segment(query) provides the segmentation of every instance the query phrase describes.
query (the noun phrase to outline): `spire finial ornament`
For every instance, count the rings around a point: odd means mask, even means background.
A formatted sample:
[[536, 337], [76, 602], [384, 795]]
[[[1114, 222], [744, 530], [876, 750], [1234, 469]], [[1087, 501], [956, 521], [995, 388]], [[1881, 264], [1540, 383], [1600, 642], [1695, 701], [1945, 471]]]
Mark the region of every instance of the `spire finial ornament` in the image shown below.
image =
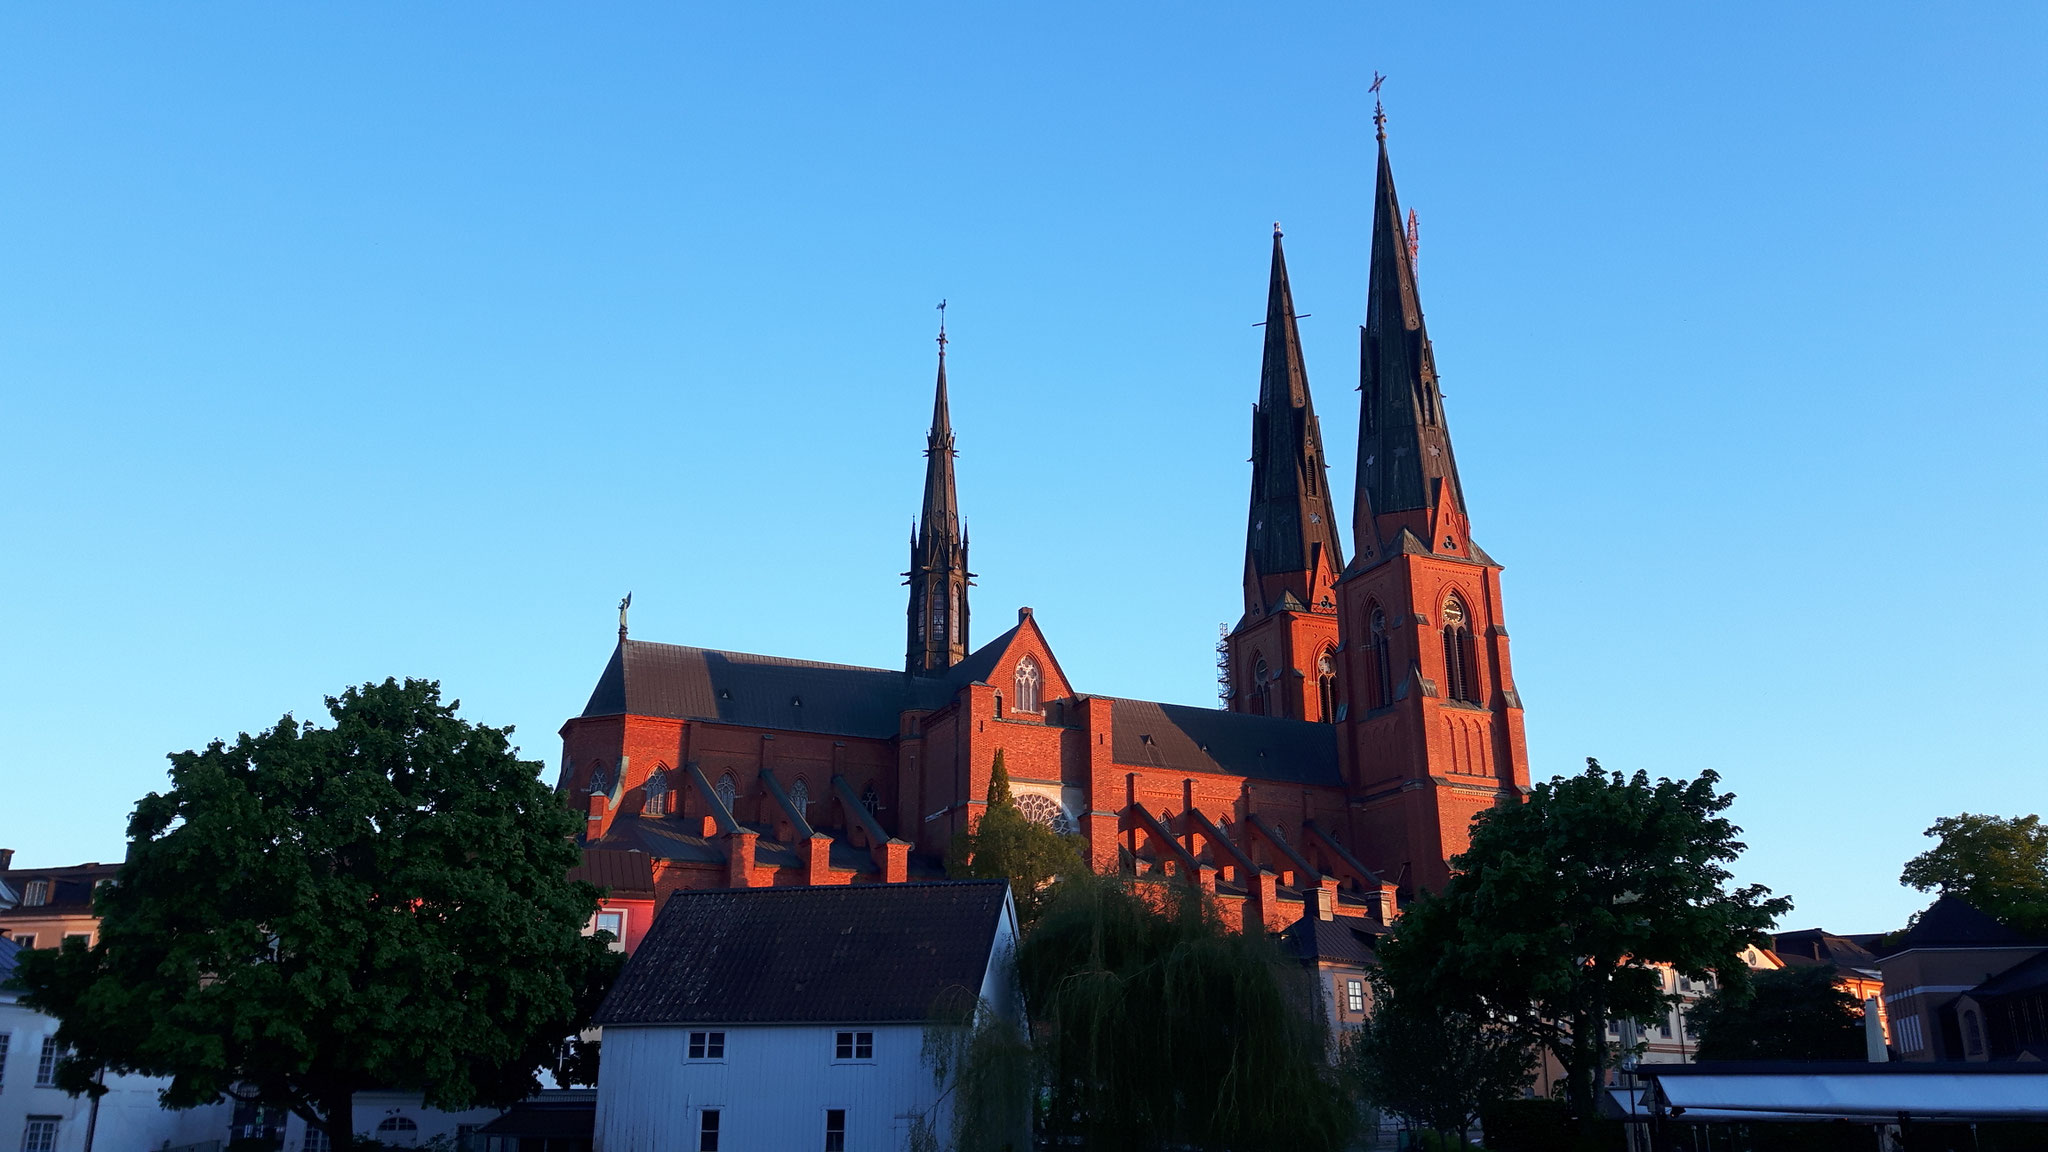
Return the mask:
[[1375, 71], [1373, 80], [1368, 91], [1375, 96], [1375, 104], [1374, 121], [1376, 129], [1376, 138], [1383, 143], [1385, 139], [1385, 117], [1382, 102], [1379, 95], [1385, 79], [1385, 75]]
[[939, 332], [937, 338], [940, 359], [943, 361], [948, 340], [945, 325], [947, 301], [943, 298], [936, 307], [939, 314]]
[[619, 638], [622, 642], [626, 640], [628, 635], [628, 612], [633, 594], [629, 591], [619, 604]]

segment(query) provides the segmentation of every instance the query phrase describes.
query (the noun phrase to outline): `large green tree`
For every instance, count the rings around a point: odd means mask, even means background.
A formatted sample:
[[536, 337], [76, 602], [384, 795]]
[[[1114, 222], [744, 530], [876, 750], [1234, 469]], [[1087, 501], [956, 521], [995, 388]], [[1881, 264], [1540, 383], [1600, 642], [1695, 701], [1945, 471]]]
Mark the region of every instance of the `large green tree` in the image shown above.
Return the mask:
[[1463, 1145], [1467, 1131], [1485, 1108], [1518, 1097], [1535, 1074], [1534, 1051], [1526, 1037], [1502, 1020], [1474, 1016], [1457, 1008], [1427, 1002], [1420, 995], [1396, 993], [1381, 973], [1374, 973], [1371, 1015], [1345, 1042], [1339, 1064], [1342, 1075], [1363, 1102]]
[[962, 879], [1008, 879], [1022, 926], [1031, 927], [1049, 896], [1054, 880], [1087, 871], [1079, 837], [1061, 835], [1049, 826], [1032, 820], [1021, 811], [1014, 798], [1002, 749], [996, 750], [984, 810], [972, 831], [954, 837], [948, 852], [948, 875]]
[[587, 1019], [619, 963], [604, 937], [582, 935], [598, 892], [566, 877], [578, 859], [577, 822], [509, 743], [510, 730], [462, 721], [434, 682], [386, 680], [329, 697], [330, 728], [285, 716], [273, 729], [171, 756], [170, 790], [143, 797], [130, 819], [128, 857], [117, 880], [98, 892], [99, 942], [24, 954], [19, 965], [29, 1004], [60, 1019], [59, 1039], [73, 1052], [59, 1073], [64, 1087], [83, 1092], [97, 1067], [169, 1077], [164, 1103], [189, 1108], [229, 1095], [291, 1110], [347, 1148], [354, 1094], [371, 1089], [417, 1090], [438, 1108], [507, 1105], [538, 1088], [535, 1073]]
[[1594, 1116], [1599, 1075], [1611, 1062], [1606, 1023], [1623, 1017], [1649, 1022], [1670, 1010], [1658, 964], [1699, 979], [1716, 972], [1724, 983], [1739, 983], [1747, 973], [1740, 957], [1791, 904], [1754, 885], [1731, 889], [1727, 866], [1743, 849], [1738, 828], [1722, 815], [1734, 797], [1717, 791], [1715, 772], [1682, 782], [1608, 772], [1591, 759], [1584, 773], [1536, 785], [1526, 803], [1492, 808], [1475, 821], [1468, 850], [1453, 860], [1454, 874], [1442, 893], [1422, 897], [1406, 910], [1380, 953], [1395, 992], [1513, 1028], [1555, 1056], [1564, 1070], [1567, 1103], [1580, 1119]]
[[1811, 965], [1757, 973], [1747, 985], [1723, 986], [1688, 1009], [1688, 1020], [1697, 1037], [1696, 1055], [1699, 1060], [1859, 1060], [1866, 1054], [1862, 1005], [1838, 984], [1839, 971], [1832, 965]]
[[1924, 833], [1938, 840], [1937, 846], [1911, 859], [1902, 870], [1901, 882], [1917, 890], [1953, 894], [2018, 931], [2032, 935], [2048, 935], [2048, 831], [2037, 814], [2011, 818], [1966, 813], [1938, 819]]
[[1124, 877], [1080, 874], [1058, 882], [1042, 915], [1019, 949], [1018, 968], [1048, 1089], [1040, 1131], [1056, 1145], [1120, 1152], [1204, 1149], [1308, 1151], [1346, 1147], [1355, 1115], [1326, 1057], [1328, 1039], [1307, 972], [1284, 958], [1271, 936], [1228, 930], [1205, 895], [1185, 885], [1140, 889]]

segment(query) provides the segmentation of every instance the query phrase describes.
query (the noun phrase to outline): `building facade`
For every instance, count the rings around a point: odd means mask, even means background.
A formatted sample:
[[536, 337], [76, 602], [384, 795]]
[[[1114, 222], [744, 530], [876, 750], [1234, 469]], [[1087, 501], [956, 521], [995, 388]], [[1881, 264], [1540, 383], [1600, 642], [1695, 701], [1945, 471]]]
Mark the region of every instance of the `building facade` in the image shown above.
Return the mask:
[[1511, 674], [1499, 566], [1474, 541], [1382, 132], [1361, 351], [1362, 400], [1349, 558], [1342, 544], [1277, 227], [1256, 407], [1242, 617], [1228, 635], [1225, 709], [1118, 698], [1069, 681], [1031, 608], [991, 641], [971, 643], [969, 547], [958, 499], [942, 330], [921, 515], [911, 537], [905, 661], [900, 669], [843, 665], [637, 641], [625, 629], [583, 712], [565, 723], [558, 789], [586, 818], [585, 843], [595, 850], [643, 851], [652, 861], [657, 898], [679, 889], [899, 882], [938, 875], [948, 843], [977, 820], [998, 753], [1027, 815], [1084, 837], [1092, 864], [1201, 885], [1232, 920], [1279, 930], [1325, 899], [1337, 914], [1386, 922], [1402, 894], [1441, 886], [1477, 812], [1521, 797], [1529, 784], [1520, 703]]

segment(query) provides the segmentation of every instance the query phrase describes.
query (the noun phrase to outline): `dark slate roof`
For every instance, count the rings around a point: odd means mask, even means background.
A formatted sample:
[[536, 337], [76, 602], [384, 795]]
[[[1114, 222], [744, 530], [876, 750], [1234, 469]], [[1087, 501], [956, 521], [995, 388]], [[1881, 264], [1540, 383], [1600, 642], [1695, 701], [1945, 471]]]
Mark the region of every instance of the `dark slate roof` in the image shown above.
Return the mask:
[[1772, 951], [1789, 966], [1809, 966], [1832, 964], [1841, 968], [1868, 969], [1876, 966], [1877, 956], [1854, 938], [1833, 934], [1817, 928], [1774, 934]]
[[[722, 869], [727, 859], [723, 846], [692, 828], [696, 822], [674, 817], [651, 817], [629, 811], [621, 813], [601, 840], [592, 845], [598, 849], [644, 853], [656, 859], [715, 865]], [[806, 860], [795, 847], [776, 840], [773, 827], [741, 821], [741, 827], [758, 834], [755, 851], [757, 865], [779, 867], [804, 867]], [[832, 838], [829, 861], [833, 869], [873, 875], [879, 872], [868, 849], [856, 847], [843, 835], [825, 830]], [[916, 878], [942, 878], [945, 874], [942, 859], [913, 851], [908, 860], [910, 875]]]
[[1373, 942], [1387, 929], [1362, 918], [1339, 916], [1325, 922], [1311, 911], [1283, 931], [1281, 943], [1284, 952], [1304, 961], [1326, 961], [1367, 966], [1378, 964]]
[[995, 880], [675, 892], [667, 901], [594, 1019], [599, 1026], [664, 1024], [915, 1023], [926, 1021], [946, 997], [979, 995], [1007, 897], [1007, 882]]
[[604, 889], [612, 896], [626, 898], [653, 898], [655, 890], [651, 855], [640, 849], [624, 850], [601, 847], [585, 847], [581, 861], [569, 874], [571, 879], [585, 881]]
[[1242, 714], [1217, 709], [1120, 699], [1112, 702], [1113, 758], [1118, 763], [1335, 787], [1342, 784], [1334, 725]]
[[507, 1111], [478, 1129], [480, 1135], [565, 1140], [589, 1140], [593, 1137], [596, 1094], [595, 1089], [558, 1089], [542, 1092], [536, 1097], [516, 1103]]
[[1969, 995], [1980, 1001], [2019, 994], [2039, 992], [2048, 988], [2048, 949], [2000, 973], [1971, 990]]
[[0, 936], [0, 986], [4, 986], [13, 976], [15, 968], [15, 957], [21, 947], [15, 941]]
[[[6, 912], [38, 916], [61, 911], [89, 910], [97, 882], [117, 877], [121, 865], [92, 862], [68, 867], [37, 869], [10, 869], [0, 873], [0, 878], [24, 903]], [[26, 904], [29, 883], [46, 881], [49, 886], [46, 897], [39, 905]]]
[[1894, 954], [1916, 948], [1994, 947], [2023, 945], [2028, 942], [2021, 935], [1970, 904], [1960, 896], [1946, 893], [1920, 914], [1912, 926], [1896, 940], [1890, 952]]
[[953, 701], [959, 688], [988, 676], [1015, 632], [1014, 628], [973, 653], [943, 676], [913, 676], [906, 672], [629, 640], [620, 642], [581, 714], [586, 717], [627, 714], [720, 722], [743, 726], [877, 738], [895, 736], [904, 710], [936, 710]]

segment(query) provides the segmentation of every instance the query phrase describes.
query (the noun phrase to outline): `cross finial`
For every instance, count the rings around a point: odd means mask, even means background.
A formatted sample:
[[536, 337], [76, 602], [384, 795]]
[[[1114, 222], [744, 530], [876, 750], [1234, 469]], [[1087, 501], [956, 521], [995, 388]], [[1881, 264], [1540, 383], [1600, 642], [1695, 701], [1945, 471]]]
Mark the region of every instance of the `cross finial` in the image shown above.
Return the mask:
[[1283, 234], [1280, 222], [1276, 221], [1273, 224], [1273, 231], [1275, 239], [1281, 238]]
[[628, 635], [628, 625], [627, 621], [632, 595], [630, 590], [619, 604], [619, 639], [624, 642]]
[[1375, 106], [1374, 119], [1377, 139], [1381, 141], [1385, 139], [1384, 125], [1386, 120], [1382, 102], [1379, 96], [1383, 84], [1386, 77], [1375, 70], [1373, 80], [1368, 91], [1375, 96]]
[[939, 313], [939, 333], [937, 339], [940, 358], [944, 358], [946, 346], [948, 342], [945, 326], [945, 315], [948, 301], [942, 299], [936, 307]]

